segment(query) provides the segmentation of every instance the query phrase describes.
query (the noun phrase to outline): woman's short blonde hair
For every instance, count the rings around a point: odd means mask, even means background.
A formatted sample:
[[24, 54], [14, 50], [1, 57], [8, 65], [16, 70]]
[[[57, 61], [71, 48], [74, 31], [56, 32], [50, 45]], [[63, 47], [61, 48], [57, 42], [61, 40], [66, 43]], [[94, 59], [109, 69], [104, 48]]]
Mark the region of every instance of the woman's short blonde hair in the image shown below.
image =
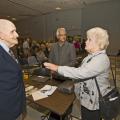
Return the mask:
[[93, 28], [87, 31], [87, 37], [91, 39], [95, 39], [96, 42], [101, 50], [107, 49], [107, 48], [109, 44], [109, 36], [107, 30], [104, 29], [99, 27], [94, 27], [96, 28]]

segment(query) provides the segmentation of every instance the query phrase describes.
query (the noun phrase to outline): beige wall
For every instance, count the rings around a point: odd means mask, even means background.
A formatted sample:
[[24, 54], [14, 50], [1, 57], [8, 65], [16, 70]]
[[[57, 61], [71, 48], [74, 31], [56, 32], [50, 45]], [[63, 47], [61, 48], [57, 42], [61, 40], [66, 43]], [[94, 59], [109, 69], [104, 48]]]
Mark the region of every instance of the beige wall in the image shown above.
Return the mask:
[[120, 50], [120, 12], [119, 14], [120, 8], [120, 0], [112, 0], [109, 2], [105, 2], [97, 4], [93, 4], [85, 7], [82, 9], [82, 32], [85, 36], [85, 31], [90, 28], [92, 27], [99, 26], [104, 28], [108, 30], [110, 35], [110, 45], [108, 49], [108, 53], [111, 54], [116, 54], [118, 50], [119, 48]]

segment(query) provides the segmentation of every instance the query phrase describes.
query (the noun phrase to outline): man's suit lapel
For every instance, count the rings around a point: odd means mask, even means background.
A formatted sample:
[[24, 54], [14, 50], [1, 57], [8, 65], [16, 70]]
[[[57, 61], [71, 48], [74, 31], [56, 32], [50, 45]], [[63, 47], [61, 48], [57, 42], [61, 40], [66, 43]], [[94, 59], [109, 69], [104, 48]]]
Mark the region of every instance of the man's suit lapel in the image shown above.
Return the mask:
[[13, 66], [20, 67], [19, 63], [16, 62], [4, 49], [0, 46], [0, 49], [2, 56], [6, 58], [6, 62], [7, 60], [9, 63], [12, 62], [10, 63], [15, 65]]

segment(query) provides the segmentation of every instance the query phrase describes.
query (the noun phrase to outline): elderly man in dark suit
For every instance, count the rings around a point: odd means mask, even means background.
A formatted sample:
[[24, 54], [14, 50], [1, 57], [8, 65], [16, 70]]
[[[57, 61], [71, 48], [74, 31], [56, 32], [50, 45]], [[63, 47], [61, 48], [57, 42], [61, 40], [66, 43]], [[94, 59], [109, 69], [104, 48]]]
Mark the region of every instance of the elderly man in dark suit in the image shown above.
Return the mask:
[[20, 67], [17, 61], [13, 56], [10, 51], [10, 48], [19, 43], [17, 39], [18, 35], [16, 31], [16, 27], [15, 26], [11, 21], [3, 19], [0, 19], [0, 120], [22, 120], [22, 113], [24, 112], [25, 108], [25, 95], [24, 86], [22, 78], [22, 72]]

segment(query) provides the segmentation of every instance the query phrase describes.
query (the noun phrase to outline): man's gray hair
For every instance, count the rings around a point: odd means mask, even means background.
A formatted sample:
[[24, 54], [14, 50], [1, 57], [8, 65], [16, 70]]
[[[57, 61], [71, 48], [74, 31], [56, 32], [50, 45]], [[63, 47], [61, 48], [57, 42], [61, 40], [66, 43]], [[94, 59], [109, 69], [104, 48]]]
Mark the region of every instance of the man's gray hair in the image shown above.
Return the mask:
[[60, 31], [64, 31], [66, 34], [66, 29], [64, 28], [58, 28], [56, 32], [56, 36], [59, 36], [60, 32]]

